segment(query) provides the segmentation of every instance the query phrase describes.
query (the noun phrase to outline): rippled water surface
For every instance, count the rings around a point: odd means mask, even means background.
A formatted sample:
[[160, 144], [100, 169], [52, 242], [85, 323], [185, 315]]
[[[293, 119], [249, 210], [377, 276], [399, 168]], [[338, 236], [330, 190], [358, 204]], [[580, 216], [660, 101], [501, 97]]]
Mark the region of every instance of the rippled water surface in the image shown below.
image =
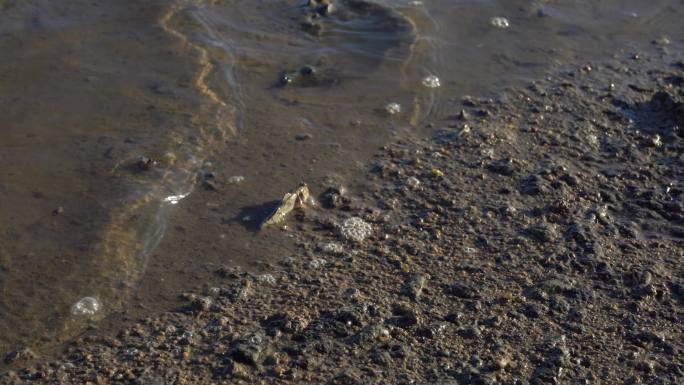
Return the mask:
[[[0, 296], [0, 351], [22, 345], [41, 346], [62, 340], [113, 312], [125, 309], [142, 286], [145, 298], [164, 297], [185, 274], [206, 262], [244, 264], [268, 258], [285, 246], [279, 234], [257, 235], [237, 220], [246, 208], [273, 200], [302, 180], [349, 175], [380, 145], [407, 132], [425, 132], [426, 123], [454, 114], [455, 101], [465, 94], [487, 95], [538, 77], [567, 63], [592, 61], [614, 53], [642, 49], [652, 40], [681, 39], [684, 2], [675, 0], [533, 1], [437, 0], [411, 1], [333, 0], [333, 9], [320, 2], [292, 1], [16, 1], [0, 0]], [[186, 199], [213, 178], [232, 203], [216, 208], [226, 220], [219, 224], [205, 219]], [[156, 256], [155, 250], [178, 252], [173, 262]], [[74, 305], [84, 298], [95, 311], [81, 312]], [[245, 176], [244, 183], [230, 184], [229, 176]], [[394, 102], [400, 109], [390, 116], [385, 107]], [[507, 23], [492, 24], [495, 17], [503, 17]]]

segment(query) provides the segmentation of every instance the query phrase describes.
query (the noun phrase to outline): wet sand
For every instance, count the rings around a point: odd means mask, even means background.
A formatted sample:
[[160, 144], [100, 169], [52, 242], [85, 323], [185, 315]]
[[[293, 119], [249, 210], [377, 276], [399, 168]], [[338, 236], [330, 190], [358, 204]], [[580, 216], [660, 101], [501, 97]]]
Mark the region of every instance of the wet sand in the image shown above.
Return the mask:
[[[527, 86], [510, 89], [493, 98], [470, 97], [453, 100], [448, 117], [427, 122], [435, 134], [428, 138], [405, 134], [380, 149], [370, 161], [347, 169], [347, 175], [307, 175], [306, 180], [321, 204], [295, 213], [281, 227], [250, 232], [249, 245], [255, 264], [246, 273], [229, 261], [234, 251], [216, 241], [222, 221], [237, 220], [248, 231], [268, 212], [266, 207], [253, 207], [226, 218], [225, 208], [244, 197], [230, 189], [226, 176], [217, 177], [218, 190], [208, 187], [180, 203], [176, 243], [159, 246], [147, 273], [166, 289], [147, 291], [143, 282], [137, 302], [148, 310], [128, 309], [129, 317], [146, 312], [147, 318], [130, 322], [117, 334], [92, 329], [66, 345], [60, 354], [36, 357], [29, 349], [8, 353], [2, 383], [61, 383], [201, 384], [220, 383], [447, 384], [644, 383], [675, 384], [684, 377], [684, 276], [681, 269], [684, 256], [684, 133], [684, 64], [680, 40], [616, 54], [613, 59], [575, 64]], [[279, 255], [262, 256], [261, 244], [280, 244]], [[218, 170], [235, 160], [228, 158], [213, 163]], [[189, 263], [188, 252], [196, 254], [200, 267]], [[453, 86], [444, 85], [443, 94], [457, 94]], [[204, 259], [225, 251], [227, 258]], [[279, 198], [270, 194], [263, 203]]]

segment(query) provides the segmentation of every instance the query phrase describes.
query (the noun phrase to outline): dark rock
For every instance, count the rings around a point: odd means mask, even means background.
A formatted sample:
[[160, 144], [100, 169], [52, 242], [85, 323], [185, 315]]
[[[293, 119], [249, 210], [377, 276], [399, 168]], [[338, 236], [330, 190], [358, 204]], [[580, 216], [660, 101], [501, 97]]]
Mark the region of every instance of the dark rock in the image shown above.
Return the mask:
[[401, 291], [402, 294], [405, 295], [414, 300], [418, 300], [426, 286], [428, 281], [430, 277], [428, 274], [418, 273], [419, 274], [414, 274], [407, 279]]
[[324, 206], [328, 208], [339, 208], [348, 204], [351, 203], [351, 199], [348, 196], [347, 189], [342, 186], [333, 186], [335, 187], [330, 187], [323, 193], [321, 197], [321, 201]]
[[418, 315], [414, 310], [406, 306], [398, 305], [393, 308], [393, 315], [388, 321], [389, 323], [402, 328], [408, 328], [416, 325], [419, 323], [419, 319]]
[[265, 352], [267, 351], [268, 345], [268, 341], [266, 336], [262, 334], [257, 333], [245, 337], [232, 344], [231, 348], [227, 351], [227, 355], [236, 362], [251, 365], [256, 365], [260, 364], [261, 359], [266, 356]]
[[506, 158], [490, 163], [487, 167], [488, 170], [495, 173], [506, 176], [510, 176], [514, 175], [517, 169], [514, 162], [511, 158]]
[[17, 350], [11, 351], [7, 353], [4, 359], [5, 364], [10, 364], [14, 363], [18, 361], [29, 360], [35, 359], [37, 356], [31, 349], [27, 348], [23, 348]]
[[479, 297], [479, 293], [477, 289], [471, 285], [460, 283], [453, 283], [446, 288], [446, 293], [460, 298], [467, 299], [474, 299]]
[[554, 226], [544, 222], [542, 222], [531, 226], [526, 229], [526, 233], [532, 238], [537, 241], [541, 243], [548, 243], [554, 241], [558, 236]]

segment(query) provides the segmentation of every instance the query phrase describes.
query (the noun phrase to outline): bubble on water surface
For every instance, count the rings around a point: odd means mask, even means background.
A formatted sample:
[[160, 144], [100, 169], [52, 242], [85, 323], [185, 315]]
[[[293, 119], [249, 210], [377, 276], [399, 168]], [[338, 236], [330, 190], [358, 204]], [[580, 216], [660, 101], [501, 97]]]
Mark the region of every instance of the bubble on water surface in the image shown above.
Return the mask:
[[421, 184], [420, 180], [415, 177], [411, 176], [406, 180], [406, 184], [411, 188], [413, 189], [417, 189], [420, 185]]
[[241, 176], [237, 175], [239, 176], [232, 176], [226, 181], [230, 184], [238, 184], [244, 181], [245, 180], [245, 176]]
[[385, 111], [390, 115], [394, 115], [400, 112], [401, 112], [401, 106], [397, 103], [391, 102], [393, 103], [388, 103], [385, 107]]
[[502, 29], [510, 28], [510, 24], [509, 20], [503, 17], [493, 17], [490, 22], [494, 27]]
[[271, 285], [273, 285], [276, 283], [276, 279], [272, 274], [266, 273], [267, 274], [262, 274], [257, 277], [257, 279], [259, 282]]
[[437, 88], [441, 86], [440, 80], [437, 76], [433, 75], [430, 75], [423, 79], [422, 83], [424, 87], [431, 88]]
[[165, 198], [164, 199], [163, 201], [171, 204], [174, 205], [178, 204], [178, 202], [189, 195], [190, 194], [185, 194], [171, 195]]
[[97, 298], [91, 297], [84, 297], [72, 306], [71, 311], [73, 315], [82, 316], [91, 316], [98, 312], [101, 308], [101, 304]]

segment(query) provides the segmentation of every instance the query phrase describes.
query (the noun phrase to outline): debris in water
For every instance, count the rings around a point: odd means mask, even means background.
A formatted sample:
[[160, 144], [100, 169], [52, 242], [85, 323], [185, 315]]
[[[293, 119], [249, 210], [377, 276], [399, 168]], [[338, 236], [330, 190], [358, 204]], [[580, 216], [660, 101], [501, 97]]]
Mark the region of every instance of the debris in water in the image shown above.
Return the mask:
[[307, 184], [302, 183], [298, 188], [291, 192], [285, 194], [280, 203], [273, 213], [268, 216], [267, 219], [263, 221], [260, 227], [263, 228], [266, 226], [279, 223], [295, 208], [299, 209], [303, 208], [306, 204], [310, 203], [311, 199], [310, 193]]
[[93, 297], [84, 297], [72, 306], [71, 311], [73, 315], [82, 316], [91, 316], [100, 311], [101, 305], [98, 299]]
[[509, 28], [510, 24], [509, 20], [503, 17], [494, 17], [490, 21], [493, 26], [497, 28], [504, 29]]
[[385, 107], [385, 111], [390, 115], [394, 115], [401, 112], [401, 107], [398, 103], [392, 102], [393, 103], [388, 103]]
[[362, 219], [358, 217], [351, 217], [344, 221], [340, 227], [340, 235], [345, 239], [357, 242], [362, 242], [371, 235], [372, 231], [371, 225], [366, 222]]
[[424, 86], [428, 88], [437, 88], [441, 86], [441, 85], [440, 81], [438, 77], [434, 75], [431, 75], [422, 80], [423, 87]]

